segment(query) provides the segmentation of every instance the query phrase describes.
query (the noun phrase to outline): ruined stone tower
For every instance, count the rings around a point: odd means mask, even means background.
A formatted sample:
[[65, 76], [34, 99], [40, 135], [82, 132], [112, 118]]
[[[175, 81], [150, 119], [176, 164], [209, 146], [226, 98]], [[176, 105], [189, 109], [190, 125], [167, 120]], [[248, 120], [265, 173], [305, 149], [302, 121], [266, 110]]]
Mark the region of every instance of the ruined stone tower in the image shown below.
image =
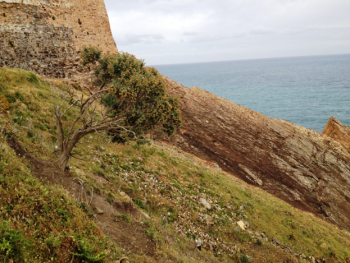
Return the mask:
[[83, 46], [92, 45], [98, 46], [104, 53], [111, 52], [117, 52], [117, 48], [112, 36], [109, 21], [104, 2], [104, 0], [0, 0], [0, 67], [16, 67], [30, 70], [42, 75], [57, 77], [65, 77], [68, 75], [73, 74], [78, 63], [79, 53]]

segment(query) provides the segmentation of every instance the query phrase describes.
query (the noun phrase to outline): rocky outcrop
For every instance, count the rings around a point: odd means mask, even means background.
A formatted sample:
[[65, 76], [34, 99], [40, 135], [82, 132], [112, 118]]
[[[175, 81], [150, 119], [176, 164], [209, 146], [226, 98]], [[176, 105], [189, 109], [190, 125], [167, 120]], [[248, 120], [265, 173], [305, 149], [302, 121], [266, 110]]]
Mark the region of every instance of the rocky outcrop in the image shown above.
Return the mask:
[[117, 48], [113, 39], [106, 9], [103, 0], [76, 0], [74, 1], [66, 0], [0, 0], [0, 66], [15, 67], [33, 71], [41, 75], [57, 77], [65, 77], [75, 73], [79, 58], [79, 53], [83, 46], [92, 45], [99, 46], [105, 53], [110, 52], [117, 52]]
[[346, 149], [350, 152], [350, 126], [344, 126], [340, 121], [333, 117], [331, 117], [328, 122], [323, 131], [322, 134], [326, 135], [337, 141]]
[[181, 106], [184, 123], [181, 129], [171, 138], [171, 142], [182, 149], [208, 161], [216, 162], [223, 169], [251, 184], [260, 187], [300, 209], [314, 213], [339, 226], [350, 231], [350, 154], [340, 142], [329, 137], [282, 120], [273, 119], [256, 112], [235, 104], [198, 88], [187, 88], [166, 78], [164, 79], [171, 94], [181, 96]]

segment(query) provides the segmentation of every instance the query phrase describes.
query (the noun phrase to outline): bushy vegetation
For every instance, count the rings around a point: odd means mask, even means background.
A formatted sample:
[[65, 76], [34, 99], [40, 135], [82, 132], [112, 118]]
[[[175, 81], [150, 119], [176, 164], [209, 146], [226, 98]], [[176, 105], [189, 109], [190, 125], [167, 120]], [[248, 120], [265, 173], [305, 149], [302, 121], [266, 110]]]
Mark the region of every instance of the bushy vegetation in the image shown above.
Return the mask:
[[109, 92], [102, 100], [103, 104], [112, 108], [111, 114], [119, 116], [119, 120], [118, 124], [129, 128], [138, 134], [143, 133], [160, 126], [163, 131], [170, 135], [181, 125], [181, 119], [178, 98], [173, 97], [168, 95], [161, 76], [155, 68], [151, 67], [146, 67], [144, 60], [139, 60], [133, 55], [123, 52], [116, 54], [102, 56], [101, 51], [92, 47], [88, 47], [83, 49], [83, 65], [92, 65], [96, 76], [96, 84], [100, 86], [100, 89], [106, 86], [109, 88]]
[[[73, 88], [68, 87], [67, 94], [61, 96], [69, 105], [56, 103], [54, 112], [57, 120], [58, 140], [58, 146], [60, 153], [58, 161], [60, 168], [65, 169], [72, 152], [77, 143], [85, 136], [92, 133], [106, 131], [113, 136], [114, 141], [124, 142], [128, 139], [136, 139], [148, 131], [159, 127], [169, 135], [181, 126], [181, 120], [178, 99], [168, 95], [160, 75], [156, 69], [144, 67], [144, 62], [127, 53], [120, 53], [101, 57], [101, 52], [92, 48], [85, 48], [82, 55], [83, 59], [82, 64], [93, 66], [96, 77], [95, 84], [101, 87], [88, 96], [78, 95]], [[62, 122], [70, 109], [75, 110], [75, 118], [66, 133]], [[104, 108], [96, 105], [102, 101]]]

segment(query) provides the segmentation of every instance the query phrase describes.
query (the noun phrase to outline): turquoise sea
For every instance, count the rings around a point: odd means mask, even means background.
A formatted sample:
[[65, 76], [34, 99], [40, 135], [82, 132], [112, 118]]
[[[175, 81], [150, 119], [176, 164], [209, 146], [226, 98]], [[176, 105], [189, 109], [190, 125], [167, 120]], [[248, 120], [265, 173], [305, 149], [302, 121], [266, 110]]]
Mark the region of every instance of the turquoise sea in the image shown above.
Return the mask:
[[302, 57], [231, 61], [202, 63], [167, 65], [159, 65], [155, 66], [162, 74], [188, 87], [199, 87], [233, 102], [264, 114], [272, 118], [283, 119], [298, 125], [321, 132], [328, 121], [329, 117], [333, 116], [340, 120], [344, 125], [350, 125], [350, 55], [333, 55], [331, 56]]

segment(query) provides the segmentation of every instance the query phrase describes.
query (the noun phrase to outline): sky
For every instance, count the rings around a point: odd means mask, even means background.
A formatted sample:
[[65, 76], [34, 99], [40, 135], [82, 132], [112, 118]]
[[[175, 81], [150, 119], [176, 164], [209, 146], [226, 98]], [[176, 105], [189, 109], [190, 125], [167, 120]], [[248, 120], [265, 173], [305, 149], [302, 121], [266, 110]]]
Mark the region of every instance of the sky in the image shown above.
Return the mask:
[[113, 35], [119, 51], [127, 52], [133, 54], [140, 59], [144, 59], [147, 65], [174, 64], [248, 59], [343, 54], [350, 54], [350, 0], [129, 0], [125, 1], [105, 0]]

